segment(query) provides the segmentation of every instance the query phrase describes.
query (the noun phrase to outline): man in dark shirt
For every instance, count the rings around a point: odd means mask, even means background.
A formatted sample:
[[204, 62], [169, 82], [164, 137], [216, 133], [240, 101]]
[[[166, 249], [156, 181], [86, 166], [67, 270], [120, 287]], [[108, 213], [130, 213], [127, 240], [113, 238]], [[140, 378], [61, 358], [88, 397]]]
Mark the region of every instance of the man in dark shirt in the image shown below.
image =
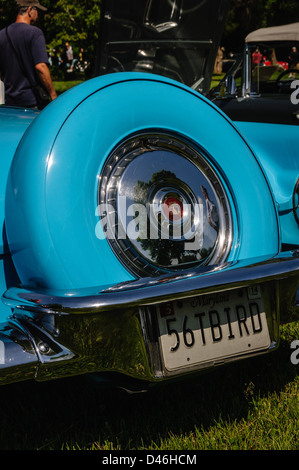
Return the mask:
[[298, 52], [296, 47], [294, 46], [291, 51], [289, 55], [289, 69], [295, 69], [297, 65], [299, 62], [299, 52]]
[[34, 26], [38, 18], [38, 14], [39, 10], [46, 11], [47, 9], [39, 4], [39, 0], [17, 0], [18, 13], [17, 14], [16, 22], [8, 26], [7, 31], [14, 48], [18, 54], [19, 61], [8, 39], [5, 28], [0, 31], [0, 74], [5, 87], [5, 104], [10, 105], [26, 107], [37, 107], [37, 102], [32, 87], [33, 85], [40, 84], [47, 90], [53, 101], [57, 96], [52, 81], [48, 65], [48, 58], [45, 40], [43, 32], [38, 27]]

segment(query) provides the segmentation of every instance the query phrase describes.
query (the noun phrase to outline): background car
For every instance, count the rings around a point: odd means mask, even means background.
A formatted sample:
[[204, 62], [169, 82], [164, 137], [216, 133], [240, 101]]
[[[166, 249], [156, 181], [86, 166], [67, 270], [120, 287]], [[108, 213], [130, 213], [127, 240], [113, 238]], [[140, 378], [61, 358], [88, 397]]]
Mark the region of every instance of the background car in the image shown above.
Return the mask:
[[[298, 34], [299, 22], [275, 27], [263, 28], [249, 34], [245, 39], [244, 53], [236, 55], [233, 64], [220, 84], [208, 92], [208, 96], [234, 121], [244, 121], [299, 125], [299, 106], [292, 102], [291, 95], [295, 91], [291, 84], [299, 78], [299, 72], [298, 65], [289, 58], [293, 48], [299, 48], [299, 39]], [[253, 63], [256, 59], [260, 63]], [[256, 53], [258, 58], [254, 58]]]

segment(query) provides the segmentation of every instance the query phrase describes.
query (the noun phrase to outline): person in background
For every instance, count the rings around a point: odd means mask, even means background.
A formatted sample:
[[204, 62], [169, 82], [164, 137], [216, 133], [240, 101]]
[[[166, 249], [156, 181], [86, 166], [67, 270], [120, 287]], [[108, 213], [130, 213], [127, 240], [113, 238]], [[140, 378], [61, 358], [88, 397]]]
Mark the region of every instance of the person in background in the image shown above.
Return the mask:
[[25, 107], [37, 107], [37, 100], [34, 91], [34, 87], [39, 84], [43, 86], [53, 101], [57, 97], [48, 66], [48, 57], [44, 35], [40, 28], [35, 26], [40, 12], [48, 10], [40, 4], [38, 0], [17, 0], [17, 16], [15, 22], [0, 31], [0, 74], [5, 86], [5, 104], [9, 105]]
[[73, 68], [73, 52], [72, 47], [67, 41], [66, 46], [66, 50], [67, 66], [67, 70], [68, 72], [72, 72]]
[[262, 61], [262, 55], [258, 48], [256, 48], [252, 55], [252, 62], [254, 66], [258, 66], [261, 65]]
[[[299, 63], [299, 51], [298, 53], [296, 46], [292, 47], [290, 54], [289, 52], [288, 60], [288, 64], [289, 70], [293, 70], [298, 68], [297, 67]], [[295, 78], [295, 75], [292, 71], [289, 75], [289, 78]]]

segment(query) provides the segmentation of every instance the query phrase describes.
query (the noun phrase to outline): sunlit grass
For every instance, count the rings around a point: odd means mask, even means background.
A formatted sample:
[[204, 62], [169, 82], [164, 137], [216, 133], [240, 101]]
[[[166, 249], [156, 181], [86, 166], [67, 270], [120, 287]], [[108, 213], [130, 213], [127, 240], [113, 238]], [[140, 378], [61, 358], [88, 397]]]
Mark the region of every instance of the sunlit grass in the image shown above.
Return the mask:
[[81, 81], [83, 80], [71, 80], [69, 81], [55, 81], [53, 82], [55, 90], [56, 90], [57, 94], [60, 94], [77, 85], [83, 82]]

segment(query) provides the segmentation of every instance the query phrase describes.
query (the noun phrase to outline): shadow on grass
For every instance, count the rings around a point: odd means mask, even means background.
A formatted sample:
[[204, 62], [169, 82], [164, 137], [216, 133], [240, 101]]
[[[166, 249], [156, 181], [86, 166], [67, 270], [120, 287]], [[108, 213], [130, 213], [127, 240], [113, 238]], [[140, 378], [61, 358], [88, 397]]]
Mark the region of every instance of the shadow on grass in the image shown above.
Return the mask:
[[0, 387], [1, 412], [0, 449], [5, 450], [33, 450], [88, 449], [96, 442], [105, 447], [127, 449], [148, 448], [153, 442], [158, 445], [163, 438], [179, 433], [188, 434], [196, 428], [207, 429], [220, 419], [238, 420], [247, 416], [252, 396], [265, 396], [273, 392], [278, 392], [298, 374], [298, 366], [291, 365], [289, 343], [284, 341], [279, 350], [268, 355], [228, 365], [188, 380], [153, 387], [146, 393], [130, 395], [123, 391], [115, 389], [102, 389], [96, 384], [81, 377], [43, 383], [27, 382]]

